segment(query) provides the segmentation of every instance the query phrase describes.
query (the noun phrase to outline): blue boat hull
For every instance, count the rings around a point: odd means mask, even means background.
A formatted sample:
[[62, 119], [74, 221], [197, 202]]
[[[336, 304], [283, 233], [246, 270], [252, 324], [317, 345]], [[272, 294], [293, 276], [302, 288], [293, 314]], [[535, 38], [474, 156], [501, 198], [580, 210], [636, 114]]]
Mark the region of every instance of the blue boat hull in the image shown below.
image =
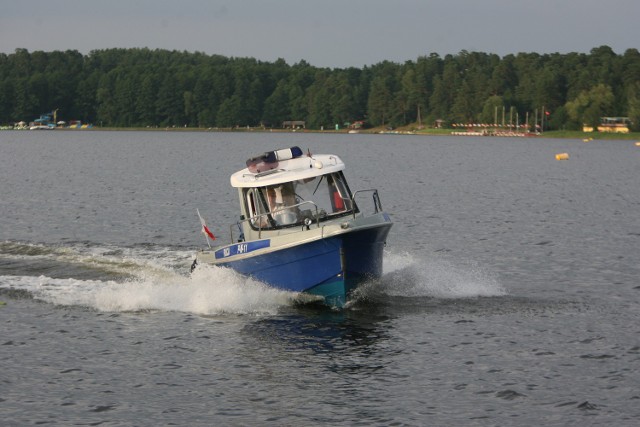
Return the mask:
[[328, 306], [343, 307], [352, 291], [365, 280], [382, 276], [383, 252], [385, 243], [391, 224], [385, 223], [374, 227], [346, 232], [336, 236], [325, 238], [288, 248], [280, 249], [238, 260], [230, 260], [217, 265], [225, 266], [277, 288], [294, 292], [304, 292], [322, 297]]

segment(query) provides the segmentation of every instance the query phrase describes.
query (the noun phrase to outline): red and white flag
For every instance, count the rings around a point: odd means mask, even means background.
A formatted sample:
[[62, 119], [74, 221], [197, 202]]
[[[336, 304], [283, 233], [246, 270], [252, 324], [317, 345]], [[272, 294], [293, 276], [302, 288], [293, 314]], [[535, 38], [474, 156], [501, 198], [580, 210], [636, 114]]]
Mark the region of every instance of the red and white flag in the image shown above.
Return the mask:
[[207, 226], [205, 221], [200, 214], [199, 210], [197, 210], [198, 215], [202, 226], [202, 233], [206, 236], [212, 240], [216, 239], [214, 235], [209, 229]]

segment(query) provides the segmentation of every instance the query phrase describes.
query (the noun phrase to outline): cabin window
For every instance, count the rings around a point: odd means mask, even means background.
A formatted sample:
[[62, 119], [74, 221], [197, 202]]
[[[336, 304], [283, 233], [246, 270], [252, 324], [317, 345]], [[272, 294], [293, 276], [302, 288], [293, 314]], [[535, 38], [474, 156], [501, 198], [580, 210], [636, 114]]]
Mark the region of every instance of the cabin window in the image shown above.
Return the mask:
[[341, 172], [340, 174], [332, 174], [330, 179], [333, 179], [334, 192], [333, 195], [333, 202], [334, 212], [338, 212], [347, 211], [349, 212], [353, 210], [353, 203], [351, 199], [351, 195], [344, 179], [344, 177]]
[[295, 187], [295, 195], [300, 205], [300, 210], [305, 212], [310, 211], [313, 216], [317, 206], [318, 214], [321, 219], [328, 216], [346, 214], [352, 212], [353, 208], [350, 194], [342, 173], [334, 173], [303, 180], [299, 180], [294, 183]]
[[349, 190], [342, 173], [334, 173], [316, 177], [246, 190], [246, 208], [254, 228], [269, 229], [302, 225], [307, 218], [322, 221], [332, 217], [346, 215], [352, 213], [354, 208]]
[[245, 191], [246, 209], [252, 226], [256, 228], [267, 228], [270, 224], [268, 215], [269, 209], [266, 203], [266, 199], [262, 195], [258, 189], [249, 189]]

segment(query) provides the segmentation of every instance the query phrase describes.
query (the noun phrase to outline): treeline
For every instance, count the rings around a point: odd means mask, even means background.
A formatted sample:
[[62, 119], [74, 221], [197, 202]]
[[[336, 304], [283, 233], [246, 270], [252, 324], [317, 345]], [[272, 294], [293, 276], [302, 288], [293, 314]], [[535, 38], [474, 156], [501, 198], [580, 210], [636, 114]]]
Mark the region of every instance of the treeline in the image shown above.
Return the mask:
[[60, 120], [77, 120], [104, 126], [131, 127], [164, 126], [215, 127], [258, 126], [279, 127], [286, 120], [304, 120], [309, 128], [330, 128], [363, 119], [370, 126], [403, 126], [419, 122], [430, 127], [437, 119], [449, 123], [487, 123], [502, 122], [505, 111], [508, 121], [524, 123], [526, 115], [532, 123], [535, 112], [548, 112], [545, 126], [549, 129], [578, 129], [584, 124], [597, 124], [600, 116], [628, 116], [637, 130], [640, 123], [640, 54], [637, 49], [629, 49], [619, 56], [609, 46], [601, 46], [588, 53], [549, 54], [523, 53], [501, 57], [494, 54], [464, 51], [443, 57], [433, 53], [401, 64], [386, 61], [362, 68], [335, 69], [314, 67], [304, 61], [291, 65], [281, 59], [271, 62], [186, 52], [143, 49], [112, 49], [91, 51], [87, 56], [72, 50], [47, 52], [18, 49], [12, 54], [0, 54], [0, 124], [25, 121], [56, 109]]

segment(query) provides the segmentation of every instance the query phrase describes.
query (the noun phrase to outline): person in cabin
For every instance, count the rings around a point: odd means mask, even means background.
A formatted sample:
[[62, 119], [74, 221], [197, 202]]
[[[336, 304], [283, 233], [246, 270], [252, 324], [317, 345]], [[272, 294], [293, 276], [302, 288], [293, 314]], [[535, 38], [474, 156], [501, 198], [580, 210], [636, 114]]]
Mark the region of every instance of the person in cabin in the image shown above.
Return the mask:
[[285, 183], [267, 188], [267, 192], [269, 201], [269, 208], [277, 225], [289, 225], [297, 222], [298, 217], [295, 208], [288, 208], [296, 205], [295, 192], [293, 188], [293, 183]]

